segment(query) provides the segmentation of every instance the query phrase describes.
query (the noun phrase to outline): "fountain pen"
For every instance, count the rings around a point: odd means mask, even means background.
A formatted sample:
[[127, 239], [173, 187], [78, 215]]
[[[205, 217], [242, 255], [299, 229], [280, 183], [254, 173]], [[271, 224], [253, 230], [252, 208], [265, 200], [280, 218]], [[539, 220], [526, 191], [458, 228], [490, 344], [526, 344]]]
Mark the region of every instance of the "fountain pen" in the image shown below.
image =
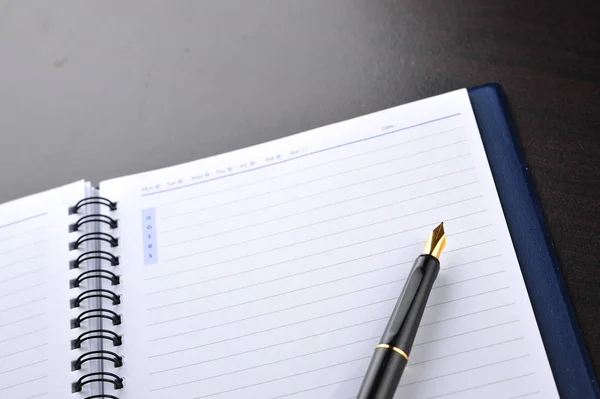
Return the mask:
[[425, 245], [424, 253], [417, 257], [400, 296], [391, 315], [382, 337], [375, 350], [356, 399], [392, 399], [394, 395], [409, 358], [410, 353], [429, 295], [440, 268], [439, 258], [446, 244], [446, 238], [442, 222], [430, 234]]

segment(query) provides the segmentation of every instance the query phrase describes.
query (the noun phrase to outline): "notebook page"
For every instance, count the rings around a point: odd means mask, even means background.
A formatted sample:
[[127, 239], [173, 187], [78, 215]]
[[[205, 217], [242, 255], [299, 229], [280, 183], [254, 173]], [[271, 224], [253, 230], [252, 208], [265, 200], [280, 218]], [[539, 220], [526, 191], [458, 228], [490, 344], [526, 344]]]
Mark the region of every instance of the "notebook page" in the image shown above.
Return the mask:
[[70, 346], [69, 276], [68, 227], [69, 222], [68, 207], [85, 197], [85, 183], [80, 182], [0, 205], [0, 398], [20, 399], [41, 398], [70, 398], [72, 378], [70, 364], [73, 356]]
[[441, 268], [398, 391], [397, 398], [559, 398], [518, 265], [466, 90], [461, 90], [253, 147], [171, 168], [101, 183], [102, 194], [120, 202], [119, 210], [122, 266], [123, 323], [126, 387], [120, 397], [201, 399], [266, 398], [353, 398], [416, 256], [420, 254], [427, 234], [444, 220], [449, 243], [441, 259]]

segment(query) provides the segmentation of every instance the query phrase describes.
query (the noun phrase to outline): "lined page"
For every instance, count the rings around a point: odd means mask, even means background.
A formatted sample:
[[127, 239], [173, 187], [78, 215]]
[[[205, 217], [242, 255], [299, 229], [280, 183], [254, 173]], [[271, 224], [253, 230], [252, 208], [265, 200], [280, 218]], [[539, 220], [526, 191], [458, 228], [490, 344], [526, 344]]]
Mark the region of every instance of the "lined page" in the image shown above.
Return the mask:
[[266, 398], [355, 398], [371, 356], [416, 257], [421, 253], [426, 236], [440, 221], [444, 221], [449, 243], [441, 259], [441, 271], [431, 294], [397, 398], [558, 398], [556, 390], [465, 89], [250, 148], [172, 168], [102, 183], [102, 194], [119, 201], [122, 267], [123, 323], [126, 386], [122, 397], [201, 399]]
[[0, 398], [20, 399], [69, 397], [71, 393], [71, 362], [69, 319], [68, 207], [85, 197], [85, 184], [81, 182], [1, 205], [0, 206]]

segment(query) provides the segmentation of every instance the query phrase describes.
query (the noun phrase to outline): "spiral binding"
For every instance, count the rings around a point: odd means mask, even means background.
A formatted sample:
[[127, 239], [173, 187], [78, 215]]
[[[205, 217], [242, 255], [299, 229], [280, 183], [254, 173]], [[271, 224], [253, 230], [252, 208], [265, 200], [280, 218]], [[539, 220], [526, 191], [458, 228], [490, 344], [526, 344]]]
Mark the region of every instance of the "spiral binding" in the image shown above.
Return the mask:
[[[92, 383], [98, 383], [110, 385], [116, 390], [124, 388], [124, 380], [116, 374], [104, 371], [86, 373], [72, 384], [72, 393], [81, 392], [85, 386]], [[97, 361], [104, 363], [112, 363], [115, 369], [123, 366], [123, 357], [101, 346], [101, 350], [89, 350], [71, 362], [72, 371], [79, 371], [86, 362]], [[81, 349], [83, 342], [95, 340], [117, 347], [122, 345], [122, 337], [108, 328], [86, 330], [71, 342], [71, 349]], [[69, 263], [70, 269], [78, 269], [88, 261], [100, 262], [102, 266], [113, 267], [119, 265], [119, 258], [110, 252], [102, 250], [90, 250], [83, 253]], [[80, 293], [77, 297], [72, 299], [70, 305], [72, 309], [79, 308], [84, 302], [88, 302], [93, 299], [107, 299], [114, 307], [121, 303], [121, 297], [110, 289], [102, 288], [90, 288]], [[81, 311], [75, 319], [71, 320], [71, 328], [79, 328], [84, 321], [94, 319], [102, 319], [107, 320], [114, 326], [121, 324], [121, 316], [113, 310], [102, 308]], [[104, 268], [82, 271], [76, 278], [70, 281], [70, 288], [79, 288], [84, 281], [93, 279], [110, 281], [111, 286], [120, 285], [120, 277], [111, 271]], [[111, 248], [118, 247], [120, 241], [111, 234], [103, 232], [90, 232], [82, 235], [68, 246], [72, 250], [80, 249], [87, 242], [108, 243]], [[93, 223], [106, 224], [112, 231], [118, 227], [118, 221], [103, 214], [95, 213], [80, 217], [75, 223], [69, 226], [69, 232], [81, 231], [86, 224]], [[80, 201], [68, 210], [72, 216], [88, 206], [105, 206], [111, 212], [117, 210], [117, 203], [102, 197], [90, 197]], [[119, 399], [113, 395], [101, 393], [90, 396], [84, 399]]]

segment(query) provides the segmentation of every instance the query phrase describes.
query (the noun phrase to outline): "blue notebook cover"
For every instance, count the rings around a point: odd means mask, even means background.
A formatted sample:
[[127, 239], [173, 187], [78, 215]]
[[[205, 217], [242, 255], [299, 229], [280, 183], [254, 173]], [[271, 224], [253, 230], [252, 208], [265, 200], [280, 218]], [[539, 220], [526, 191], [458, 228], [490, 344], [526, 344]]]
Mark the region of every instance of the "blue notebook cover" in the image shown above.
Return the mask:
[[600, 399], [600, 392], [594, 372], [585, 347], [553, 246], [530, 175], [520, 148], [520, 144], [512, 121], [503, 89], [499, 84], [492, 83], [468, 89], [468, 92], [512, 239], [553, 374], [561, 399]]

